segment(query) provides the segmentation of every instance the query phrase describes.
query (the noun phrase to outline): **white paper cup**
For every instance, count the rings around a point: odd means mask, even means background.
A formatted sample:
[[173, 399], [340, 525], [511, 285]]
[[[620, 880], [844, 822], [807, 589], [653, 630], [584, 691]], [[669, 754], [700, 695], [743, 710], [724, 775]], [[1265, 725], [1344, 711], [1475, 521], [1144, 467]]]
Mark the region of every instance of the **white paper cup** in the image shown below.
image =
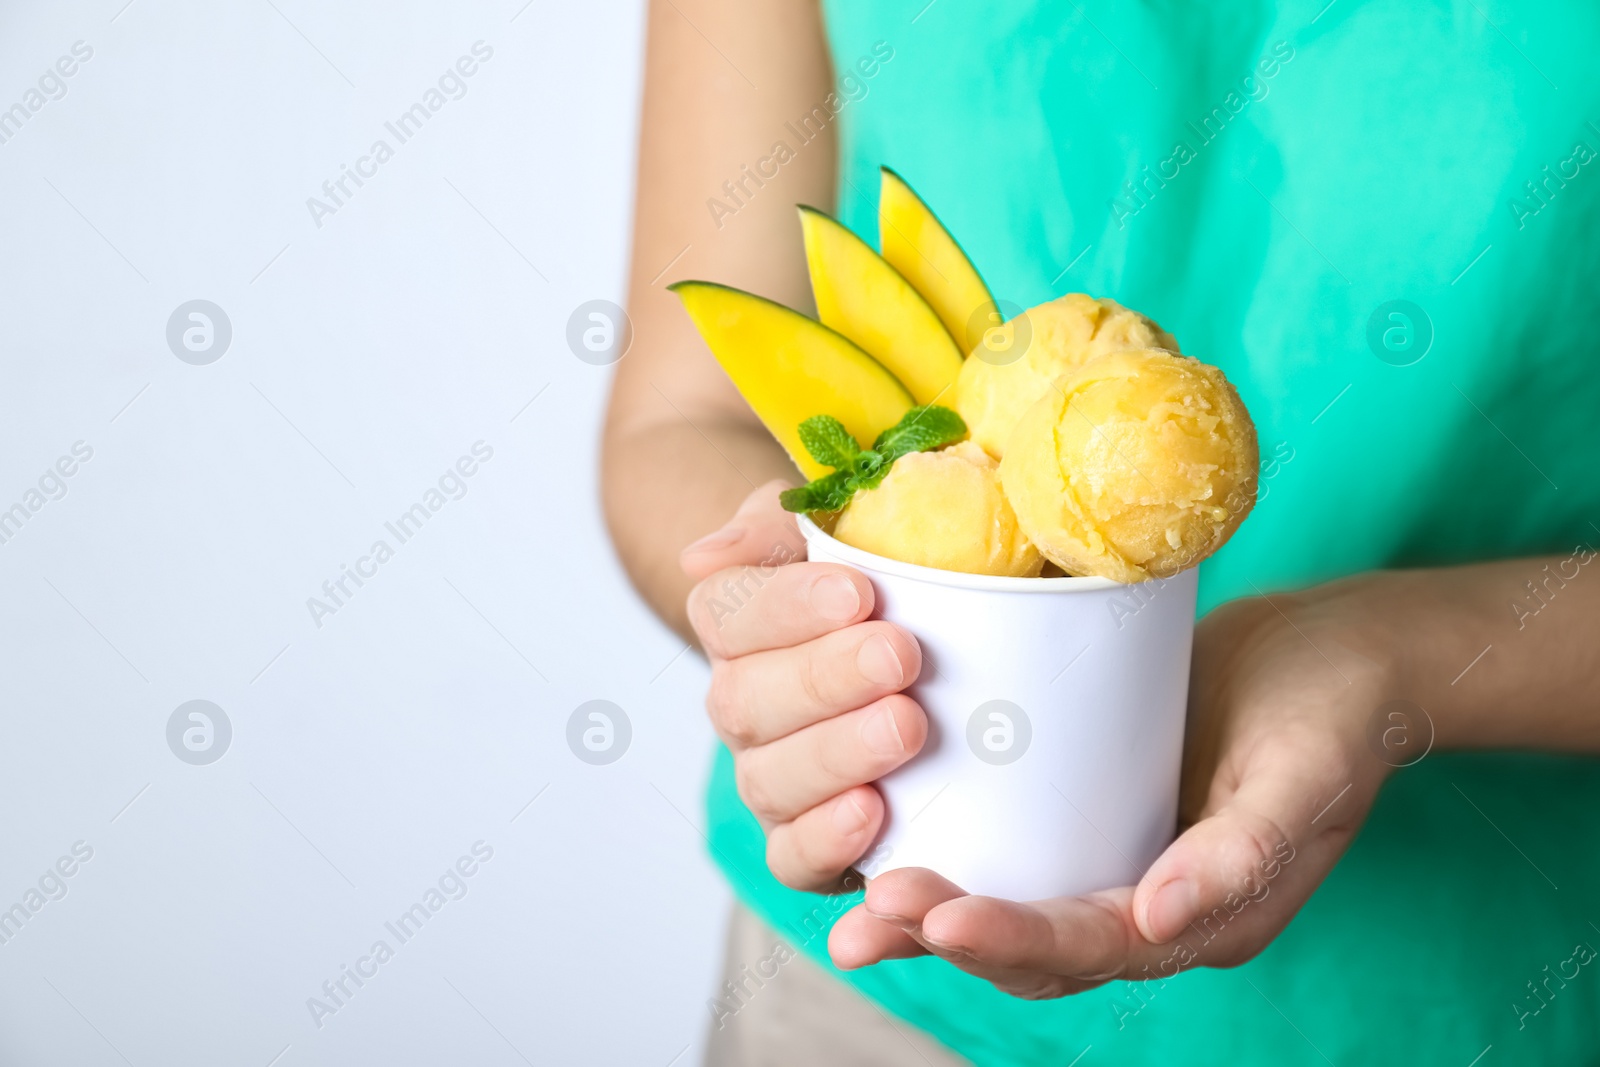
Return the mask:
[[925, 709], [931, 727], [921, 753], [878, 782], [888, 814], [879, 840], [857, 866], [867, 878], [901, 867], [929, 867], [971, 893], [1028, 901], [1135, 884], [1174, 836], [1196, 596], [1196, 570], [1132, 586], [1098, 578], [1010, 578], [963, 574], [898, 562], [841, 543], [801, 516], [809, 560], [845, 564], [865, 572], [878, 592], [874, 616], [901, 625], [919, 640], [923, 655], [922, 675], [907, 691]]

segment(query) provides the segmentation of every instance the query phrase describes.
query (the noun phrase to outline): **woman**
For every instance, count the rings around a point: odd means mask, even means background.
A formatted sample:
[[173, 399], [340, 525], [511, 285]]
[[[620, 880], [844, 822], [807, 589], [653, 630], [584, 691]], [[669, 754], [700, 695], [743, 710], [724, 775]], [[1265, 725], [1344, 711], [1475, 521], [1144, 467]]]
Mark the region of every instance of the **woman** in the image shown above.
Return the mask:
[[[707, 708], [723, 741], [709, 795], [711, 847], [741, 902], [730, 982], [713, 1006], [712, 1059], [724, 1062], [1086, 1064], [1575, 1063], [1600, 1059], [1600, 899], [1600, 570], [1591, 566], [1600, 537], [1600, 377], [1591, 370], [1600, 323], [1600, 72], [1592, 62], [1600, 14], [1576, 1], [1530, 7], [1388, 3], [1160, 5], [805, 3], [668, 0], [651, 8], [630, 310], [638, 340], [618, 369], [605, 444], [605, 496], [616, 544], [638, 586], [662, 616], [699, 642], [714, 666]], [[1258, 424], [1264, 462], [1259, 504], [1236, 538], [1202, 568], [1180, 836], [1136, 887], [1031, 905], [971, 897], [927, 871], [897, 870], [874, 880], [862, 901], [838, 896], [884, 817], [873, 780], [913, 756], [927, 734], [923, 712], [902, 692], [921, 667], [912, 636], [870, 617], [872, 587], [849, 569], [807, 563], [773, 486], [797, 475], [711, 359], [664, 284], [697, 276], [810, 306], [793, 205], [818, 204], [871, 238], [879, 165], [895, 167], [936, 209], [1001, 297], [1024, 307], [1076, 290], [1143, 310], [1237, 384]], [[742, 579], [740, 609], [712, 622], [707, 596]]]

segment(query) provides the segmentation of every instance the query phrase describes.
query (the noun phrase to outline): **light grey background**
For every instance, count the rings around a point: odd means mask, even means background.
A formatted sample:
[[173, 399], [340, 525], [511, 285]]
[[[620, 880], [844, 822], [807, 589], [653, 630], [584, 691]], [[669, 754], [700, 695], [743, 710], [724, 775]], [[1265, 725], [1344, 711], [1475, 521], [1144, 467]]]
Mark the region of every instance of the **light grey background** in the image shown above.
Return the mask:
[[[15, 504], [80, 439], [94, 454], [0, 551], [0, 910], [12, 906], [80, 839], [94, 853], [0, 950], [0, 1064], [688, 1064], [698, 1061], [727, 897], [697, 831], [711, 739], [699, 709], [705, 669], [631, 594], [608, 548], [596, 504], [596, 433], [610, 371], [575, 359], [565, 343], [568, 315], [585, 300], [622, 300], [643, 15], [637, 3], [312, 4], [303, 0], [109, 0], [0, 6], [0, 109], [17, 102], [79, 40], [94, 54], [0, 149], [0, 510]], [[615, 701], [632, 720], [631, 749], [609, 766], [583, 763], [566, 746], [568, 715], [593, 699]], [[168, 315], [194, 298], [216, 302], [232, 321], [231, 348], [205, 367], [180, 361], [166, 345]], [[190, 766], [167, 748], [168, 716], [197, 698], [225, 709], [234, 737], [219, 762]], [[384, 129], [480, 39], [494, 56], [403, 146]], [[385, 528], [480, 440], [494, 456], [403, 546]], [[494, 854], [407, 944], [384, 929], [481, 840]], [[319, 228], [305, 202], [382, 137], [396, 154]], [[381, 537], [396, 554], [319, 628], [306, 602]], [[396, 953], [318, 1028], [306, 1003], [382, 938]]]

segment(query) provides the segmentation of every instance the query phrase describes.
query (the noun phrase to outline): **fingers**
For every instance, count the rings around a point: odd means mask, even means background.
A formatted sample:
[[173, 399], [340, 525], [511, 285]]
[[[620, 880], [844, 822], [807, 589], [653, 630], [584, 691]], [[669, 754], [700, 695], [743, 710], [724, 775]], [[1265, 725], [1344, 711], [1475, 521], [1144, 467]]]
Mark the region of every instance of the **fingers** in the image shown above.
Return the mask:
[[960, 948], [930, 941], [925, 934], [923, 925], [926, 917], [940, 907], [954, 901], [972, 898], [956, 884], [930, 870], [918, 868], [902, 868], [883, 873], [869, 884], [864, 905], [870, 915], [896, 928], [933, 954], [986, 978], [992, 976], [969, 965]]
[[680, 555], [680, 567], [693, 578], [700, 579], [726, 568], [764, 564], [775, 566], [805, 558], [804, 542], [793, 514], [783, 511], [778, 502], [779, 493], [788, 486], [783, 481], [772, 481], [753, 491], [730, 520], [720, 528], [686, 547]]
[[725, 659], [803, 643], [866, 619], [874, 609], [875, 595], [871, 582], [858, 570], [835, 564], [798, 562], [786, 566], [756, 565], [719, 570], [706, 577], [689, 593], [688, 616], [703, 646], [712, 657]]
[[[953, 896], [922, 912], [917, 928], [897, 923], [937, 954], [1019, 996], [1058, 996], [1115, 978], [1168, 977], [1191, 965], [1230, 966], [1247, 960], [1273, 939], [1332, 865], [1351, 834], [1345, 829], [1326, 829], [1316, 826], [1341, 793], [1345, 765], [1323, 747], [1299, 750], [1294, 742], [1264, 747], [1224, 804], [1189, 830], [1158, 859], [1140, 885], [1071, 898], [1022, 903], [972, 896]], [[940, 895], [936, 886], [898, 886], [901, 910], [920, 908], [917, 893]], [[874, 904], [873, 891], [898, 872], [889, 872], [869, 889], [869, 910], [887, 915], [890, 903]]]
[[[1316, 854], [1316, 859], [1302, 861], [1296, 871], [1319, 867], [1318, 878], [1349, 840], [1348, 827], [1360, 824], [1334, 805], [1342, 800], [1349, 809], [1360, 809], [1366, 789], [1346, 776], [1345, 763], [1321, 747], [1306, 749], [1291, 741], [1266, 748], [1244, 769], [1238, 786], [1222, 805], [1187, 830], [1154, 863], [1134, 893], [1132, 914], [1144, 939], [1159, 943], [1173, 940], [1195, 921], [1211, 918], [1216, 926], [1231, 925], [1229, 918], [1275, 890], [1301, 883], [1300, 878], [1280, 883], [1279, 876], [1302, 849]], [[1254, 908], [1245, 929], [1258, 929], [1262, 911], [1270, 911], [1280, 927], [1294, 913], [1279, 903], [1270, 909]]]
[[840, 917], [829, 933], [828, 950], [834, 965], [844, 970], [854, 969], [889, 959], [908, 958], [927, 954], [927, 950], [909, 935], [893, 925], [871, 915], [863, 905], [858, 905]]
[[[1111, 976], [1133, 972], [1162, 958], [1167, 950], [1145, 944], [1136, 934], [1128, 910], [1132, 889], [1126, 888], [1085, 897], [1026, 903], [972, 896], [929, 870], [901, 869], [883, 873], [869, 885], [865, 905], [869, 913], [902, 931], [942, 958], [1018, 997], [1039, 998], [1067, 995], [1101, 984]], [[863, 936], [855, 945], [877, 943]]]
[[849, 867], [865, 853], [882, 825], [884, 810], [882, 798], [873, 787], [862, 785], [847, 790], [839, 795], [804, 812], [792, 820], [771, 827], [767, 840], [767, 865], [777, 879], [791, 888], [807, 891], [822, 891], [834, 888]]
[[707, 704], [715, 729], [736, 750], [765, 744], [819, 721], [900, 691], [917, 678], [922, 662], [920, 647], [908, 633], [890, 623], [872, 620], [791, 648], [775, 649], [715, 662]]
[[869, 884], [864, 904], [870, 914], [912, 933], [918, 932], [923, 918], [927, 912], [944, 902], [966, 896], [964, 890], [931, 870], [919, 868], [900, 868], [881, 874]]
[[[1149, 945], [1139, 936], [1131, 918], [1131, 886], [1084, 897], [1025, 903], [973, 896], [931, 871], [908, 868], [885, 872], [869, 885], [864, 906], [868, 916], [893, 929], [939, 957], [1017, 997], [1039, 999], [1074, 994], [1118, 976], [1177, 973], [1171, 946]], [[908, 950], [903, 941], [857, 918], [829, 943], [837, 966], [863, 966]]]
[[840, 919], [830, 936], [829, 952], [836, 965], [844, 969], [866, 966], [881, 960], [928, 953], [930, 949], [919, 940], [922, 918], [926, 912], [941, 903], [965, 895], [959, 887], [928, 869], [902, 868], [880, 874], [870, 882], [862, 905]]
[[859, 710], [821, 722], [774, 742], [740, 752], [734, 769], [741, 798], [768, 830], [767, 864], [779, 881], [795, 889], [818, 891], [834, 887], [845, 870], [863, 855], [880, 830], [884, 815], [883, 800], [876, 790], [866, 784], [912, 757], [926, 739], [926, 717], [916, 702], [898, 693]]
[[1128, 973], [1137, 939], [1112, 897], [1098, 896], [1054, 899], [1027, 904], [986, 897], [963, 896], [935, 907], [923, 916], [922, 939], [938, 950], [963, 956], [988, 968], [1042, 973], [1092, 984]]
[[[985, 915], [990, 905], [999, 904], [1026, 910], [1028, 906], [967, 895], [959, 887], [931, 871], [907, 867], [880, 875], [869, 887], [865, 906], [869, 914], [897, 930], [931, 953], [1010, 994], [1031, 999], [1061, 996], [1099, 983], [1066, 977], [1051, 970], [1015, 967], [988, 959], [990, 954], [1003, 961], [1007, 956], [990, 943], [998, 936], [1010, 935], [1003, 943], [1014, 953], [1018, 939], [1037, 935], [1036, 923], [1018, 931], [1016, 923], [1001, 924], [991, 931]], [[880, 931], [865, 930], [849, 946], [855, 960], [867, 949], [900, 950], [904, 947]]]
[[[920, 750], [927, 736], [927, 717], [915, 701], [902, 694], [894, 694], [859, 709], [827, 719], [741, 753], [736, 766], [739, 791], [747, 806], [763, 821], [781, 823], [794, 819], [831, 797], [877, 779], [905, 762]], [[845, 859], [846, 864], [859, 857], [858, 852]]]
[[1230, 807], [1192, 826], [1163, 854], [1134, 893], [1133, 915], [1143, 938], [1159, 944], [1177, 938], [1195, 921], [1221, 907], [1227, 915], [1242, 910], [1243, 902], [1262, 899], [1271, 889], [1270, 882], [1279, 872], [1285, 859], [1296, 855], [1291, 841], [1271, 820], [1256, 812]]

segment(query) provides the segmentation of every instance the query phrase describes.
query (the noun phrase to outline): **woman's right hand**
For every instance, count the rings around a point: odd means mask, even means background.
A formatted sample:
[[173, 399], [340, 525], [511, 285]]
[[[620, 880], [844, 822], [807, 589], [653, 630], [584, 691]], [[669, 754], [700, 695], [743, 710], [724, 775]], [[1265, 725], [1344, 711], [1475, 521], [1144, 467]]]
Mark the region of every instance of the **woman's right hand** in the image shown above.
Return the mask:
[[926, 739], [927, 721], [921, 708], [901, 691], [917, 678], [922, 656], [915, 638], [892, 623], [868, 620], [874, 608], [874, 588], [861, 572], [838, 564], [804, 562], [804, 543], [793, 516], [778, 505], [782, 483], [772, 482], [754, 491], [722, 528], [684, 549], [680, 562], [685, 572], [699, 580], [688, 599], [688, 616], [713, 668], [707, 707], [715, 730], [733, 753], [739, 795], [767, 832], [767, 865], [781, 883], [800, 890], [823, 891], [841, 888], [846, 871], [868, 850], [884, 819], [884, 801], [871, 783], [915, 755]]

